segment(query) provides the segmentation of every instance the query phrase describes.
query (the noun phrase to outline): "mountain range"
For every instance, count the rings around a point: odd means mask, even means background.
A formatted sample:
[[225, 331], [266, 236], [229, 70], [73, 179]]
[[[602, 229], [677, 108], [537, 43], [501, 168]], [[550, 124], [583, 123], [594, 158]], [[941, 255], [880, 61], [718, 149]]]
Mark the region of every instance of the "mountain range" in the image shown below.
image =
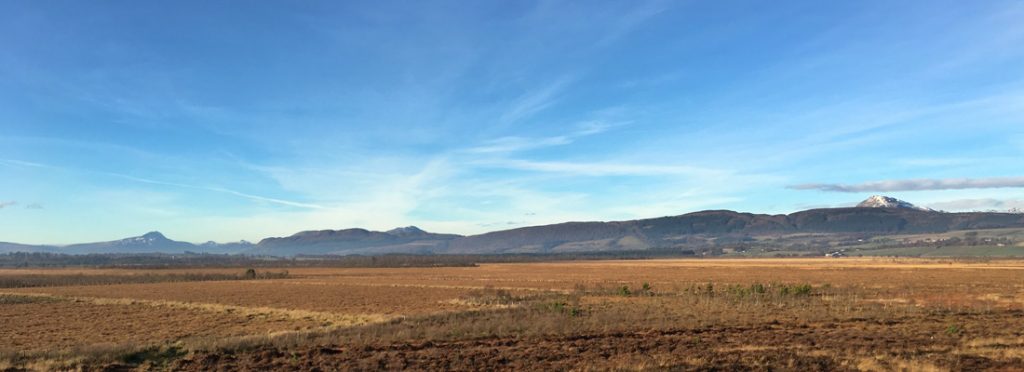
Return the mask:
[[929, 233], [965, 230], [1024, 227], [1024, 214], [987, 212], [949, 213], [919, 207], [898, 199], [882, 196], [873, 196], [855, 207], [812, 209], [785, 215], [752, 214], [723, 210], [711, 210], [666, 217], [624, 221], [598, 222], [572, 222], [520, 228], [467, 236], [426, 232], [414, 226], [404, 227], [382, 232], [356, 228], [339, 230], [303, 231], [287, 237], [269, 237], [255, 244], [246, 242], [195, 244], [171, 240], [157, 231], [117, 241], [56, 246], [48, 246], [0, 243], [0, 252], [45, 252], [75, 254], [104, 253], [123, 253], [127, 254], [158, 253], [176, 254], [190, 252], [279, 256], [312, 255], [374, 255], [394, 253], [439, 254], [559, 253], [661, 249], [706, 249], [754, 241], [758, 238], [796, 234], [848, 234], [875, 235]]
[[139, 254], [160, 253], [177, 254], [189, 252], [219, 254], [230, 254], [243, 253], [253, 248], [254, 244], [245, 241], [230, 243], [221, 243], [209, 242], [201, 244], [196, 244], [168, 239], [161, 232], [153, 231], [137, 237], [132, 237], [113, 241], [75, 244], [63, 246], [43, 245], [30, 245], [0, 242], [0, 253], [9, 252], [37, 252], [75, 254]]

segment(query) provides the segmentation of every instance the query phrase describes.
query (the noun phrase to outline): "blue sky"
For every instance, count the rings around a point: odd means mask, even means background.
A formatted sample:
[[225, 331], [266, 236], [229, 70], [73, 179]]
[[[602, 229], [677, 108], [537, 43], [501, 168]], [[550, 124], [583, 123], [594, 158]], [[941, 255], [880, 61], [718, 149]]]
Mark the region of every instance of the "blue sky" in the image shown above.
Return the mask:
[[703, 1], [595, 1], [249, 2], [25, 1], [0, 4], [0, 241], [55, 243], [108, 240], [159, 230], [175, 240], [226, 241], [288, 235], [300, 230], [357, 227], [383, 229], [413, 224], [432, 231], [470, 233], [573, 220], [613, 220], [675, 215], [709, 208], [783, 214], [805, 208], [849, 205], [877, 193], [947, 210], [1024, 208], [1024, 4], [1019, 1]]

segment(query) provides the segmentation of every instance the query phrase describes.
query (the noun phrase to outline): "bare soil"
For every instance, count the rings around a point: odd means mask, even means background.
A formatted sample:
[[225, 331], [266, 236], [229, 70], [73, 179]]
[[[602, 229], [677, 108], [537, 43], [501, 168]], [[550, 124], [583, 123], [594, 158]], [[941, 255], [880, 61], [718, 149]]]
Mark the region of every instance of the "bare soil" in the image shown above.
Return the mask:
[[[477, 267], [412, 268], [290, 268], [288, 279], [203, 281], [92, 285], [0, 289], [0, 331], [0, 369], [99, 369], [246, 370], [287, 369], [318, 370], [508, 370], [512, 369], [803, 370], [1024, 370], [1024, 260], [975, 261], [871, 258], [867, 259], [785, 259], [598, 261], [481, 265]], [[19, 275], [102, 276], [210, 273], [235, 273], [238, 269], [166, 270], [114, 269], [0, 270], [0, 278], [17, 279]]]
[[[967, 335], [943, 335], [940, 330], [952, 319], [938, 317], [885, 322], [862, 319], [816, 324], [763, 324], [758, 326], [669, 329], [529, 338], [497, 338], [463, 341], [375, 344], [354, 346], [330, 345], [288, 349], [266, 347], [239, 353], [198, 353], [177, 361], [172, 368], [193, 371], [273, 369], [333, 370], [557, 370], [582, 369], [763, 370], [822, 371], [849, 370], [1019, 370], [1024, 368], [1024, 345], [1020, 328], [1013, 330], [990, 327], [975, 332], [1004, 337], [1004, 343], [971, 344]], [[1024, 315], [1016, 311], [1003, 314], [951, 314], [955, 321], [972, 326], [1005, 325], [1000, 321]]]

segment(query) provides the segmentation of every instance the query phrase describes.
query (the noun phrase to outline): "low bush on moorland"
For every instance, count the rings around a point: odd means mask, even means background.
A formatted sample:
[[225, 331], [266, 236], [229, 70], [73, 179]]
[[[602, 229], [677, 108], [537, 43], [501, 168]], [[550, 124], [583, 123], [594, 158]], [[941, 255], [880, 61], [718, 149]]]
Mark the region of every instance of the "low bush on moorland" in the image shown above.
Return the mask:
[[488, 286], [482, 289], [473, 290], [462, 296], [462, 300], [469, 304], [488, 306], [513, 306], [518, 305], [526, 301], [528, 297], [522, 295], [518, 295], [506, 289], [497, 289], [492, 286]]

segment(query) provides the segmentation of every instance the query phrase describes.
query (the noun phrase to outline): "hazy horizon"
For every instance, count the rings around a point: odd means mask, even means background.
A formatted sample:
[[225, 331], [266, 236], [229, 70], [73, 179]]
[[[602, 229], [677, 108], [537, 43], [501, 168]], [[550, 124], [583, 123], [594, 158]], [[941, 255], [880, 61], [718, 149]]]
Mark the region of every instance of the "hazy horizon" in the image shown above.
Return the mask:
[[465, 234], [577, 220], [630, 220], [714, 209], [776, 214], [817, 207], [848, 206], [877, 193], [948, 211], [1024, 208], [1024, 22], [1024, 4], [1017, 2], [764, 2], [730, 3], [529, 1], [525, 2], [369, 2], [281, 4], [23, 2], [0, 4], [0, 241], [33, 244], [64, 244], [118, 239], [157, 230], [175, 240], [228, 242], [289, 235], [302, 230], [361, 228], [381, 231], [412, 224], [428, 231]]

